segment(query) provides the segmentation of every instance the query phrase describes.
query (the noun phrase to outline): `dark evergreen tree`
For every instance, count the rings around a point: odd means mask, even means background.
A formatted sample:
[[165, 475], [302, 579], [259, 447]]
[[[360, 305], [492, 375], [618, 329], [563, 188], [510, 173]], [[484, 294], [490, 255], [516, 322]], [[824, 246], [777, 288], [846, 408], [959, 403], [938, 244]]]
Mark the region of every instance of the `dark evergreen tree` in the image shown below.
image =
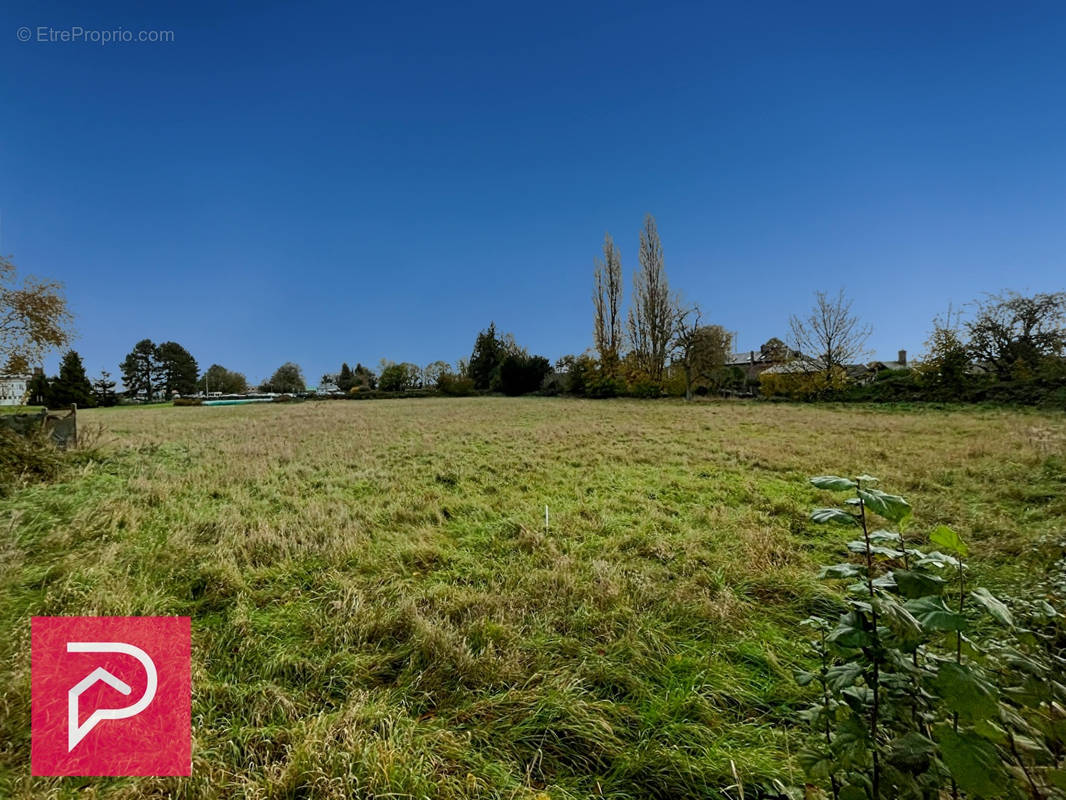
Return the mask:
[[351, 369], [347, 363], [343, 363], [336, 380], [337, 387], [344, 392], [348, 392], [353, 386], [353, 374]]
[[52, 381], [48, 406], [55, 408], [65, 408], [75, 403], [78, 407], [89, 407], [93, 405], [92, 387], [86, 375], [84, 367], [79, 355], [76, 351], [68, 350], [64, 355], [61, 362], [58, 377]]
[[498, 387], [500, 367], [506, 355], [506, 350], [503, 341], [497, 336], [494, 321], [488, 328], [478, 334], [467, 370], [468, 377], [472, 379], [475, 387], [480, 391], [488, 391]]
[[351, 388], [362, 388], [368, 390], [372, 390], [377, 388], [377, 377], [373, 371], [357, 362], [356, 368], [352, 371], [352, 384]]
[[175, 393], [185, 396], [195, 394], [199, 371], [196, 359], [183, 347], [177, 343], [168, 341], [160, 344], [156, 349], [155, 358], [163, 398], [168, 399]]
[[155, 396], [158, 371], [156, 359], [156, 347], [150, 339], [144, 339], [137, 343], [120, 365], [125, 392], [128, 397], [135, 398], [143, 391], [146, 401], [151, 402]]
[[48, 406], [50, 401], [51, 393], [51, 386], [49, 381], [42, 371], [37, 370], [33, 375], [27, 386], [27, 404], [37, 406]]
[[117, 395], [115, 392], [116, 382], [111, 379], [110, 373], [106, 371], [102, 371], [99, 378], [92, 385], [92, 390], [94, 399], [97, 406], [102, 407], [110, 407], [116, 405], [118, 401]]

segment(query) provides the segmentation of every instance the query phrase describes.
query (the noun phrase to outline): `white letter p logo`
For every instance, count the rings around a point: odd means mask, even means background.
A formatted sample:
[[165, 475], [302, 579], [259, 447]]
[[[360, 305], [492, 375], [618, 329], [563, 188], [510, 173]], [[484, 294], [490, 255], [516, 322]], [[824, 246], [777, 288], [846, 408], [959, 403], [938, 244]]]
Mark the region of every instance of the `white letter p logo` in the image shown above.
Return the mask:
[[68, 753], [100, 722], [133, 717], [147, 708], [154, 698], [157, 688], [157, 672], [152, 659], [140, 648], [124, 642], [67, 642], [67, 652], [90, 653], [102, 653], [113, 652], [129, 655], [137, 659], [144, 668], [147, 676], [147, 683], [144, 695], [135, 704], [117, 709], [97, 709], [88, 717], [83, 725], [78, 724], [80, 695], [98, 681], [102, 681], [123, 694], [130, 695], [132, 688], [102, 667], [98, 667], [68, 691]]

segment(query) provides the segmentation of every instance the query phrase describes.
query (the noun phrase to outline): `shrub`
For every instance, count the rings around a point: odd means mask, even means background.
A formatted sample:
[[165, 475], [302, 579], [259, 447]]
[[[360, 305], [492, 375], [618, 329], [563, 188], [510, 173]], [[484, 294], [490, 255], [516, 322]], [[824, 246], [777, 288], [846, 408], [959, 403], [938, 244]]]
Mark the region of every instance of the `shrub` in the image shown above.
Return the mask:
[[442, 394], [453, 396], [468, 396], [476, 394], [476, 390], [474, 382], [471, 378], [450, 373], [445, 373], [438, 379], [438, 388]]
[[380, 390], [386, 392], [396, 392], [403, 391], [409, 387], [409, 378], [407, 370], [405, 366], [401, 364], [390, 364], [382, 370], [378, 383]]
[[550, 363], [546, 358], [539, 356], [527, 356], [523, 354], [510, 354], [504, 358], [499, 369], [499, 387], [502, 392], [511, 396], [527, 394], [537, 391], [541, 386], [545, 378], [552, 370]]
[[566, 391], [567, 385], [567, 376], [556, 372], [553, 372], [545, 376], [538, 393], [545, 396], [557, 396]]
[[769, 397], [784, 397], [797, 400], [809, 400], [822, 399], [847, 387], [847, 378], [843, 369], [836, 369], [831, 376], [821, 372], [764, 372], [758, 376], [762, 395]]
[[581, 396], [587, 395], [590, 383], [594, 382], [599, 374], [599, 364], [592, 356], [586, 354], [575, 356], [569, 355], [559, 359], [556, 365], [557, 373], [563, 376], [563, 381], [561, 385], [563, 393]]
[[620, 378], [602, 375], [597, 375], [588, 382], [586, 389], [586, 393], [589, 397], [601, 399], [623, 396], [626, 392], [626, 386], [623, 380]]
[[662, 396], [662, 387], [659, 383], [645, 378], [641, 378], [629, 386], [628, 393], [633, 397], [646, 399], [651, 398], [656, 398]]
[[848, 508], [818, 508], [810, 514], [813, 522], [846, 526], [861, 536], [846, 545], [854, 560], [822, 568], [819, 578], [847, 582], [842, 611], [836, 622], [815, 615], [804, 622], [816, 635], [811, 644], [819, 665], [813, 670], [796, 672], [799, 684], [817, 687], [817, 700], [801, 714], [813, 731], [808, 745], [797, 755], [811, 782], [829, 790], [834, 798], [890, 798], [969, 797], [1062, 797], [1066, 687], [1052, 679], [1063, 672], [1063, 617], [1045, 599], [1004, 601], [970, 581], [964, 560], [969, 548], [957, 533], [941, 524], [927, 536], [934, 549], [921, 549], [907, 532], [913, 511], [904, 498], [872, 488], [877, 479], [865, 475], [851, 479], [828, 475], [810, 480], [819, 489], [852, 493]]
[[175, 397], [172, 405], [181, 407], [184, 406], [200, 406], [203, 402], [201, 398], [189, 397]]

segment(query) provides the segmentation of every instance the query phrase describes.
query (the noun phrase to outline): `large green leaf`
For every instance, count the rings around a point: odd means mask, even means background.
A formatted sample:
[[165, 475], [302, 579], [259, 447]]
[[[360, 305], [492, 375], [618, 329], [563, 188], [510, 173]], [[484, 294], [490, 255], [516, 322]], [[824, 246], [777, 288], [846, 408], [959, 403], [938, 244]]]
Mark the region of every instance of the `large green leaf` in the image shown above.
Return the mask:
[[840, 692], [842, 700], [857, 714], [864, 715], [873, 702], [874, 696], [874, 692], [870, 687], [863, 685], [853, 685], [847, 687]]
[[924, 627], [931, 630], [948, 631], [965, 631], [966, 621], [963, 616], [953, 611], [946, 605], [941, 597], [926, 596], [906, 601], [904, 608], [920, 621]]
[[960, 714], [960, 718], [969, 721], [996, 719], [998, 712], [998, 704], [994, 689], [990, 684], [975, 673], [969, 666], [957, 664], [953, 662], [942, 662], [934, 683], [938, 693], [948, 708]]
[[848, 563], [823, 566], [817, 575], [818, 579], [848, 579], [857, 577], [865, 574], [865, 571], [856, 565]]
[[917, 645], [922, 640], [923, 629], [918, 619], [892, 595], [882, 595], [873, 601], [886, 625], [890, 628], [902, 644]]
[[903, 537], [898, 533], [892, 531], [882, 530], [877, 530], [869, 533], [869, 538], [871, 542], [880, 544], [893, 543], [900, 543]]
[[862, 677], [864, 669], [864, 665], [857, 662], [847, 662], [845, 663], [832, 666], [827, 670], [826, 678], [827, 682], [832, 689], [839, 691], [849, 686], [853, 685]]
[[868, 800], [869, 795], [867, 789], [859, 785], [851, 784], [841, 788], [838, 795], [839, 800]]
[[897, 569], [892, 572], [899, 591], [903, 597], [911, 599], [927, 596], [939, 596], [946, 581], [941, 577], [927, 573], [910, 570]]
[[992, 595], [987, 589], [982, 587], [971, 592], [971, 598], [987, 611], [995, 619], [1002, 624], [1012, 628], [1014, 624], [1012, 614], [1005, 604]]
[[853, 611], [841, 616], [840, 620], [835, 628], [827, 637], [827, 641], [843, 648], [858, 648], [868, 646], [871, 641], [871, 635], [864, 627], [862, 618]]
[[912, 515], [912, 509], [909, 503], [901, 496], [888, 494], [876, 489], [859, 489], [858, 494], [863, 501], [867, 509], [885, 518], [898, 523]]
[[830, 754], [820, 749], [816, 749], [812, 748], [801, 748], [797, 753], [797, 761], [808, 777], [817, 780], [824, 780], [829, 778], [836, 766]]
[[833, 508], [816, 508], [810, 514], [810, 518], [813, 522], [821, 524], [832, 523], [855, 525], [859, 524], [857, 518], [853, 515], [841, 509]]
[[959, 535], [953, 530], [945, 525], [938, 525], [929, 536], [932, 543], [956, 553], [962, 556], [968, 556], [968, 548]]
[[937, 551], [933, 551], [919, 556], [913, 565], [917, 567], [934, 567], [938, 569], [948, 568], [957, 569], [959, 565], [959, 561], [952, 556]]
[[810, 479], [810, 481], [816, 488], [832, 491], [843, 491], [852, 489], [856, 487], [856, 483], [852, 480], [837, 476], [818, 476]]
[[935, 737], [940, 747], [941, 758], [962, 791], [971, 796], [987, 798], [1003, 797], [1009, 793], [1008, 777], [1002, 766], [1002, 761], [996, 747], [991, 743], [972, 732], [956, 732], [949, 726], [945, 725], [936, 729]]
[[918, 732], [912, 731], [891, 741], [887, 748], [887, 759], [898, 768], [905, 771], [914, 772], [924, 771], [927, 767], [930, 759], [937, 749], [934, 742]]
[[798, 669], [794, 671], [794, 679], [799, 686], [808, 686], [816, 677], [815, 673]]
[[847, 548], [852, 552], [864, 554], [869, 548], [871, 554], [885, 557], [893, 559], [902, 558], [903, 552], [897, 549], [880, 545], [871, 544], [868, 548], [864, 540], [854, 540], [847, 543]]

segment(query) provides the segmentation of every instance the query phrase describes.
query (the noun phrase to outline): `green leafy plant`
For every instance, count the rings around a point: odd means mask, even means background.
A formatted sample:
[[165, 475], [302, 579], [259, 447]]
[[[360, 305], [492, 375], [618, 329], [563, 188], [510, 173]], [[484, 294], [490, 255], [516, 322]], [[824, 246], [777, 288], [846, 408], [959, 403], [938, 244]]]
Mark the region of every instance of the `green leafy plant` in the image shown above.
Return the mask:
[[942, 524], [933, 529], [921, 547], [909, 531], [914, 512], [905, 498], [876, 489], [877, 479], [864, 474], [856, 478], [823, 475], [810, 480], [816, 488], [850, 494], [841, 507], [816, 508], [810, 516], [815, 523], [850, 527], [859, 535], [847, 544], [850, 560], [822, 568], [819, 578], [845, 582], [842, 612], [835, 621], [813, 616], [804, 623], [817, 635], [811, 643], [818, 669], [797, 672], [797, 682], [817, 688], [816, 699], [802, 714], [813, 735], [798, 757], [811, 783], [836, 800], [955, 797], [1049, 799], [1066, 797], [1066, 772], [1063, 768], [1066, 727], [1062, 616], [1045, 596], [1034, 599], [1000, 598], [969, 580], [967, 544], [957, 532]]

